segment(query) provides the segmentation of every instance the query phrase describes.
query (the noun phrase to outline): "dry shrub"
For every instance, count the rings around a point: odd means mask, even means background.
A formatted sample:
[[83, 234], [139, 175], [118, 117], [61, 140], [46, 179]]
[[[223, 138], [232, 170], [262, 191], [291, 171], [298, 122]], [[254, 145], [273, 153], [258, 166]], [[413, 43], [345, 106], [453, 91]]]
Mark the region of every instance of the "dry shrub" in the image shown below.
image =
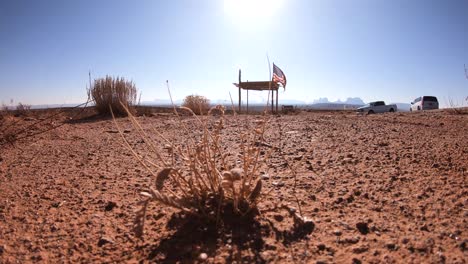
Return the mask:
[[[156, 130], [151, 131], [153, 135], [157, 135], [157, 139], [150, 138], [134, 117], [128, 112], [130, 120], [145, 142], [146, 146], [144, 155], [138, 154], [126, 139], [120, 127], [114, 119], [116, 125], [127, 146], [139, 161], [155, 178], [155, 185], [140, 193], [145, 198], [141, 203], [141, 208], [137, 213], [134, 229], [137, 236], [142, 236], [148, 206], [149, 202], [157, 202], [165, 206], [176, 208], [188, 214], [196, 215], [207, 221], [219, 223], [227, 219], [237, 218], [241, 220], [253, 217], [258, 213], [257, 203], [262, 199], [262, 182], [259, 170], [265, 169], [268, 156], [272, 153], [272, 149], [265, 150], [266, 146], [262, 144], [267, 122], [266, 117], [255, 122], [255, 127], [249, 131], [239, 131], [240, 138], [237, 155], [231, 155], [227, 152], [223, 142], [224, 138], [222, 133], [226, 121], [223, 106], [216, 106], [209, 110], [205, 119], [201, 119], [195, 115], [194, 111], [186, 107], [180, 107], [194, 116], [194, 121], [200, 127], [201, 131], [189, 130], [185, 123], [181, 121], [182, 131], [198, 136], [187, 138], [184, 142], [178, 143], [168, 139]], [[162, 153], [157, 146], [165, 144], [166, 153]], [[221, 113], [217, 116], [213, 116], [214, 112]]]
[[2, 107], [0, 109], [0, 146], [7, 144], [14, 144], [12, 143], [16, 141], [17, 136], [15, 132], [12, 128], [19, 121], [15, 121], [16, 118], [14, 117], [13, 112], [9, 107], [2, 103]]
[[206, 97], [197, 95], [190, 95], [186, 97], [185, 98], [182, 105], [183, 106], [189, 108], [194, 113], [198, 115], [202, 115], [207, 113], [210, 108], [210, 101]]
[[20, 116], [24, 116], [29, 114], [31, 107], [31, 106], [26, 104], [18, 103], [18, 105], [16, 107], [16, 115]]
[[95, 79], [93, 87], [90, 88], [89, 92], [91, 96], [95, 103], [95, 107], [99, 114], [110, 114], [110, 106], [114, 114], [121, 115], [125, 115], [126, 113], [125, 107], [129, 109], [135, 104], [137, 96], [137, 90], [134, 83], [131, 81], [126, 81], [122, 76], [121, 78], [117, 77], [106, 76], [105, 78]]
[[8, 112], [9, 111], [9, 107], [5, 104], [3, 103], [0, 109], [0, 112]]
[[465, 100], [465, 102], [457, 102], [455, 101], [451, 98], [448, 99], [449, 102], [450, 112], [457, 115], [463, 115], [468, 114], [468, 97], [466, 97]]
[[3, 103], [0, 109], [0, 121], [3, 121], [5, 117], [9, 115], [10, 114], [8, 106], [7, 106], [4, 104]]

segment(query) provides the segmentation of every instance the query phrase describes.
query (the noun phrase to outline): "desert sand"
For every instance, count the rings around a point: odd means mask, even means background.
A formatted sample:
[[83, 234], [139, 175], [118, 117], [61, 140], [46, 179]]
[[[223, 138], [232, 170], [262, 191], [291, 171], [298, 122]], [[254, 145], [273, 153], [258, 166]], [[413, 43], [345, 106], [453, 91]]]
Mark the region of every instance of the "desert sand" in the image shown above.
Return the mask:
[[[296, 115], [270, 116], [265, 139], [265, 148], [275, 149], [261, 171], [264, 189], [259, 205], [260, 213], [253, 221], [228, 223], [222, 228], [207, 224], [197, 218], [157, 203], [151, 203], [147, 216], [143, 240], [136, 238], [132, 227], [141, 192], [154, 183], [154, 177], [143, 168], [124, 145], [112, 119], [85, 116], [50, 131], [0, 146], [0, 263], [97, 263], [120, 262], [190, 263], [194, 262], [225, 263], [467, 263], [468, 233], [468, 115], [458, 115], [446, 109], [432, 112], [404, 113], [389, 113], [378, 115], [358, 115], [352, 112], [334, 111], [302, 112]], [[149, 134], [154, 128], [175, 142], [185, 142], [199, 129], [193, 117], [185, 116], [178, 122], [171, 113], [158, 113], [148, 116], [140, 116], [136, 118]], [[239, 129], [248, 128], [260, 115], [228, 116], [224, 133], [225, 152], [237, 153]], [[124, 134], [137, 152], [144, 153], [147, 146], [135, 129], [125, 117], [117, 120], [124, 130]], [[296, 230], [287, 211], [274, 208], [278, 202], [299, 210], [314, 223], [309, 228]], [[10, 117], [2, 123], [2, 132], [14, 121], [15, 128], [26, 127], [48, 114], [34, 110], [29, 116]], [[38, 131], [65, 122], [65, 113], [28, 129]], [[193, 134], [180, 131], [181, 121], [191, 128]], [[167, 152], [161, 143], [160, 153]], [[292, 186], [297, 182], [295, 194]]]

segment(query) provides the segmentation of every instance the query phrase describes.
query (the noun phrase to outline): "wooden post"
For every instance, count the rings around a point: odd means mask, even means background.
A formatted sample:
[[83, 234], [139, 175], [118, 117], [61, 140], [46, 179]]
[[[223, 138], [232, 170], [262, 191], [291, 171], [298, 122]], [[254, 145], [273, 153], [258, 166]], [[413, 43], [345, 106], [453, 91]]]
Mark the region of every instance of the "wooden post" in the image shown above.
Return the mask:
[[249, 112], [249, 90], [247, 90], [247, 115]]
[[279, 86], [278, 89], [276, 91], [276, 112], [278, 115], [278, 94]]
[[271, 112], [273, 115], [274, 111], [274, 89], [270, 84], [271, 94]]
[[238, 109], [239, 114], [241, 111], [241, 69], [239, 69], [239, 94]]

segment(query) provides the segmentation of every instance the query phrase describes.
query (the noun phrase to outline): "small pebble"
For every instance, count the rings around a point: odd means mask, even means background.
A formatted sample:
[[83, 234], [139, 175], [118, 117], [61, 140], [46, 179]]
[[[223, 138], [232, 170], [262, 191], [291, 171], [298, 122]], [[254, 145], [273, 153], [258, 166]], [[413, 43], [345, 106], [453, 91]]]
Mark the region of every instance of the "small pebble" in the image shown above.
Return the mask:
[[114, 202], [110, 201], [109, 201], [105, 207], [105, 211], [110, 211], [115, 207], [118, 205]]
[[364, 235], [369, 233], [369, 228], [367, 223], [365, 222], [358, 222], [356, 225], [356, 227], [362, 235], [363, 233]]
[[460, 244], [459, 242], [459, 246], [460, 250], [464, 252], [465, 250], [466, 252], [468, 241], [468, 240], [463, 240]]
[[199, 259], [204, 261], [205, 260], [209, 257], [208, 256], [206, 253], [202, 253], [199, 255]]
[[276, 182], [276, 181], [271, 184], [276, 187], [281, 187], [285, 185], [284, 182]]
[[107, 237], [101, 237], [99, 240], [97, 245], [100, 247], [101, 247], [106, 244], [111, 243], [111, 244], [114, 243], [113, 240]]
[[342, 234], [341, 230], [337, 229], [336, 228], [333, 232], [333, 234], [337, 236], [341, 236]]
[[326, 248], [325, 244], [321, 243], [322, 244], [318, 244], [317, 247], [319, 250], [325, 250]]

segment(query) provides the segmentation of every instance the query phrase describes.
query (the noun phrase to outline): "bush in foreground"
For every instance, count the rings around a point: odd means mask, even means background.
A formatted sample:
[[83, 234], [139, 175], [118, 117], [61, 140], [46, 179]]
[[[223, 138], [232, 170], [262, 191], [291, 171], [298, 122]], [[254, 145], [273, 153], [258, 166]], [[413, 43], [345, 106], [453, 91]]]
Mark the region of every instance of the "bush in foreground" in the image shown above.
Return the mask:
[[[193, 117], [193, 126], [179, 119], [180, 132], [191, 136], [180, 142], [171, 140], [155, 129], [149, 135], [132, 114], [128, 112], [129, 118], [144, 143], [142, 153], [133, 148], [115, 119], [114, 122], [126, 145], [140, 163], [156, 179], [153, 184], [140, 193], [145, 198], [140, 202], [141, 208], [137, 211], [133, 228], [136, 236], [141, 238], [143, 234], [149, 203], [156, 202], [163, 206], [177, 208], [181, 213], [199, 220], [208, 225], [218, 227], [235, 224], [250, 223], [261, 214], [258, 205], [269, 192], [264, 190], [260, 171], [268, 170], [268, 161], [275, 148], [263, 142], [269, 118], [264, 114], [263, 118], [256, 120], [254, 124], [245, 126], [246, 130], [238, 129], [239, 140], [234, 152], [227, 152], [227, 141], [230, 141], [223, 132], [227, 122], [234, 121], [238, 128], [242, 127], [238, 119], [228, 121], [225, 117], [225, 110], [224, 106], [219, 105], [207, 111], [208, 118], [199, 118], [190, 108], [180, 107], [183, 111], [188, 111]], [[314, 227], [313, 222], [306, 218], [301, 213], [287, 205], [277, 205], [273, 210], [287, 210], [294, 220], [294, 233], [310, 233]], [[158, 145], [163, 145], [166, 151], [162, 151]], [[178, 118], [179, 114], [175, 111]]]
[[[239, 148], [243, 155], [230, 156], [225, 150], [225, 144], [222, 132], [225, 125], [224, 106], [218, 106], [208, 110], [207, 114], [212, 115], [214, 111], [222, 115], [217, 118], [199, 119], [192, 110], [186, 107], [180, 108], [191, 113], [195, 118], [194, 120], [202, 130], [198, 133], [191, 131], [182, 122], [182, 131], [199, 135], [179, 143], [167, 140], [158, 132], [159, 138], [155, 140], [148, 136], [138, 123], [134, 116], [128, 113], [131, 120], [146, 144], [148, 153], [141, 155], [131, 148], [123, 133], [120, 133], [128, 146], [140, 162], [155, 178], [155, 185], [147, 188], [141, 195], [146, 198], [141, 202], [142, 207], [137, 213], [134, 229], [137, 236], [142, 237], [148, 203], [157, 202], [165, 206], [176, 208], [185, 213], [199, 216], [204, 219], [215, 223], [222, 222], [227, 218], [248, 218], [258, 214], [257, 205], [262, 198], [262, 185], [260, 169], [265, 169], [267, 157], [259, 155], [263, 147], [257, 144], [263, 136], [267, 119], [259, 120], [253, 130], [242, 133]], [[159, 152], [156, 146], [162, 143], [166, 145], [167, 154]], [[153, 156], [157, 160], [148, 160], [148, 156]], [[212, 127], [211, 132], [207, 127]], [[119, 125], [115, 122], [120, 131]], [[240, 161], [236, 159], [242, 157]]]
[[125, 107], [129, 109], [136, 103], [137, 94], [137, 90], [134, 83], [132, 81], [128, 81], [123, 78], [107, 76], [104, 78], [96, 79], [93, 86], [89, 91], [91, 97], [95, 103], [95, 107], [98, 113], [106, 115], [110, 113], [110, 106], [115, 115], [125, 115], [126, 113]]

